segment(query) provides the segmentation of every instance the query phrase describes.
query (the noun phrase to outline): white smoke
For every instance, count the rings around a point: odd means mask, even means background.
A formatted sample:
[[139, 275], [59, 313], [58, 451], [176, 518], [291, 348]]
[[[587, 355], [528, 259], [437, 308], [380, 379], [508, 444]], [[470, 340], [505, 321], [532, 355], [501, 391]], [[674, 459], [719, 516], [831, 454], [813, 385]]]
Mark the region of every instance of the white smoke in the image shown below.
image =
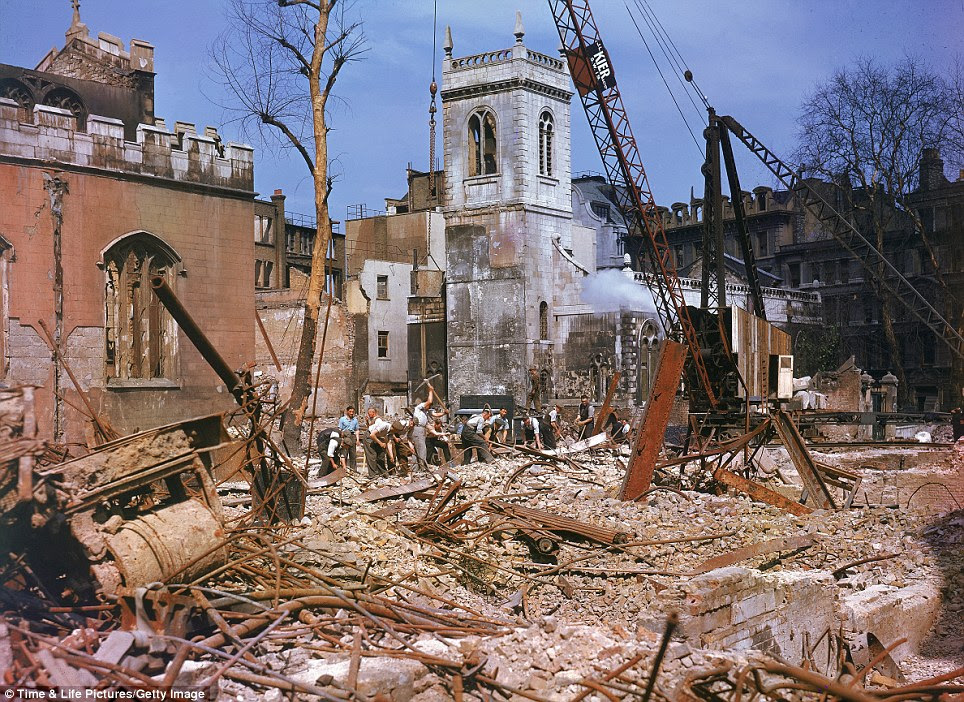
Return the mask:
[[656, 314], [656, 306], [651, 292], [649, 288], [635, 281], [624, 273], [614, 269], [607, 269], [583, 278], [581, 298], [584, 303], [590, 305], [595, 313], [615, 312], [624, 309]]

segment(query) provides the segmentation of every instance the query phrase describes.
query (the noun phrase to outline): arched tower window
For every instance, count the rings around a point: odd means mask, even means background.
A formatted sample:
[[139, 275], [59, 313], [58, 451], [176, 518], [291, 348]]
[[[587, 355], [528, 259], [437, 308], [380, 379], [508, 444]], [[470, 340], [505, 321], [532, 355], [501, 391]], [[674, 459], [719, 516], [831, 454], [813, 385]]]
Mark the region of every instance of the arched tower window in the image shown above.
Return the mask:
[[496, 125], [494, 113], [487, 109], [481, 109], [471, 115], [468, 125], [469, 155], [469, 177], [494, 174], [498, 172], [496, 149]]
[[540, 174], [546, 176], [552, 176], [554, 165], [554, 146], [553, 142], [554, 136], [552, 115], [547, 111], [544, 111], [540, 117], [539, 124], [539, 162]]
[[137, 232], [122, 238], [104, 252], [103, 263], [107, 276], [105, 293], [106, 339], [105, 369], [108, 379], [125, 380], [174, 379], [176, 375], [176, 346], [177, 336], [175, 323], [152, 290], [151, 276], [162, 276], [172, 284], [179, 258], [175, 252], [161, 240], [146, 232]]
[[539, 308], [539, 326], [540, 340], [545, 341], [549, 339], [548, 310], [548, 305], [546, 301], [541, 301]]

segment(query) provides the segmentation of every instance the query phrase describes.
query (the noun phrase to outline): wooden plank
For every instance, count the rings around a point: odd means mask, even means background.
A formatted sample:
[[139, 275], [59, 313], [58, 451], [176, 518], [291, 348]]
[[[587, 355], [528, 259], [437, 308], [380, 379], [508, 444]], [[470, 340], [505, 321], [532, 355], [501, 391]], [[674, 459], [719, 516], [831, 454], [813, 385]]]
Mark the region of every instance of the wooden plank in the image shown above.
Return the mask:
[[722, 468], [717, 468], [714, 473], [715, 479], [748, 495], [754, 499], [776, 506], [798, 516], [810, 514], [813, 510], [806, 506], [791, 500], [782, 495], [763, 486]]
[[808, 498], [820, 509], [836, 509], [836, 505], [824, 481], [803, 440], [791, 418], [784, 411], [777, 411], [773, 417], [773, 424], [797, 471], [806, 490]]
[[637, 498], [649, 489], [658, 456], [663, 444], [666, 429], [686, 358], [687, 346], [666, 339], [661, 350], [649, 397], [639, 431], [636, 435], [628, 467], [624, 478], [620, 496], [621, 500], [632, 500]]
[[390, 486], [382, 488], [370, 490], [359, 494], [356, 499], [363, 502], [371, 502], [379, 500], [408, 495], [422, 491], [436, 486], [436, 480], [433, 478], [427, 478], [395, 486]]
[[550, 456], [562, 456], [569, 455], [584, 451], [607, 442], [609, 437], [604, 433], [600, 433], [583, 440], [578, 441], [569, 446], [563, 446], [542, 452], [543, 455]]

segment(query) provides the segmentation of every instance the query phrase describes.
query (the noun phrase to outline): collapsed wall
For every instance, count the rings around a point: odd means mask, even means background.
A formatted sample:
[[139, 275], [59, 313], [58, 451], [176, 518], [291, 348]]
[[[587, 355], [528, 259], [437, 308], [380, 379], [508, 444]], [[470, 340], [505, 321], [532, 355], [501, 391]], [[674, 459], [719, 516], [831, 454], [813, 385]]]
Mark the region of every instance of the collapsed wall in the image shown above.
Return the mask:
[[902, 587], [877, 583], [863, 590], [848, 592], [839, 585], [831, 572], [823, 570], [766, 572], [740, 567], [725, 567], [688, 579], [662, 593], [665, 606], [681, 612], [680, 635], [693, 647], [715, 650], [760, 650], [785, 660], [808, 661], [819, 671], [829, 673], [835, 670], [839, 636], [848, 645], [857, 665], [866, 665], [880, 642], [889, 644], [903, 638], [907, 641], [891, 651], [891, 657], [898, 662], [915, 653], [936, 620], [940, 604], [940, 585], [929, 579]]

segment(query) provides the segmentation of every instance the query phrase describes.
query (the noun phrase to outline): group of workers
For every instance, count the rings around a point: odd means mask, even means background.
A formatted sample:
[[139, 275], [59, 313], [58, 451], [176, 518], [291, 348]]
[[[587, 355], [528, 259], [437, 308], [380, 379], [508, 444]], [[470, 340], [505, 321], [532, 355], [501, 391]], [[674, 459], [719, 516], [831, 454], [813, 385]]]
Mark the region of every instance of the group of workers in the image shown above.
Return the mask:
[[[437, 397], [430, 383], [427, 399], [408, 411], [410, 419], [391, 421], [382, 417], [374, 407], [367, 409], [367, 429], [360, 430], [354, 407], [347, 407], [336, 428], [322, 430], [316, 437], [317, 454], [321, 459], [320, 475], [355, 467], [357, 458], [356, 448], [359, 440], [363, 447], [368, 474], [372, 477], [399, 470], [413, 458], [421, 465], [452, 460], [452, 434], [446, 431], [443, 419], [450, 413], [446, 407], [432, 408]], [[462, 466], [473, 461], [493, 462], [492, 445], [507, 445], [511, 431], [511, 421], [506, 408], [500, 408], [495, 415], [490, 408], [486, 408], [467, 419], [458, 430], [462, 451]], [[562, 436], [561, 421], [563, 408], [557, 404], [545, 414], [526, 414], [522, 421], [525, 445], [540, 451], [554, 450]], [[596, 413], [587, 396], [582, 396], [574, 422], [579, 441], [592, 436]], [[603, 427], [612, 442], [619, 444], [629, 438], [629, 423], [612, 410]]]

